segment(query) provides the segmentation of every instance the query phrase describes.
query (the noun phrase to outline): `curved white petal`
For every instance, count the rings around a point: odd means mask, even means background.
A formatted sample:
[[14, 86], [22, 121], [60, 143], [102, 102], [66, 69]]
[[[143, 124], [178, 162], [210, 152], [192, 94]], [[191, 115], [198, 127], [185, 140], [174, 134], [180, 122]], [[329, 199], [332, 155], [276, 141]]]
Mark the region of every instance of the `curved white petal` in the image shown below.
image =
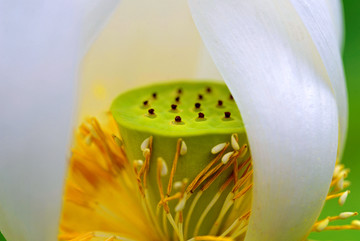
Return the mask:
[[341, 50], [339, 47], [342, 35], [342, 17], [341, 12], [342, 10], [340, 1], [328, 0], [305, 0], [300, 1], [296, 0], [291, 0], [308, 31], [321, 57], [329, 76], [331, 82], [334, 89], [338, 107], [340, 131], [339, 153], [341, 158], [344, 149], [347, 131], [348, 119], [348, 109], [346, 85], [343, 69], [341, 54]]
[[[98, 29], [99, 25], [83, 30], [84, 19], [90, 26], [94, 26], [90, 17], [92, 6], [85, 5], [86, 1], [57, 0], [51, 1], [0, 1], [0, 79], [1, 83], [0, 92], [0, 108], [1, 112], [0, 125], [0, 230], [9, 241], [15, 240], [19, 241], [28, 240], [40, 241], [56, 240], [61, 202], [63, 181], [66, 168], [66, 162], [71, 132], [75, 90], [79, 61], [84, 50], [83, 45], [89, 42], [90, 33]], [[97, 24], [107, 15], [103, 15], [96, 18]], [[114, 0], [107, 3], [113, 4]]]
[[80, 88], [80, 119], [85, 116], [97, 114], [106, 111], [115, 97], [122, 91], [133, 88], [139, 85], [155, 81], [167, 81], [175, 79], [210, 78], [217, 80], [220, 76], [210, 57], [206, 52], [198, 32], [194, 24], [186, 1], [166, 0], [123, 0], [98, 38], [94, 43], [84, 60], [82, 72], [82, 80]]
[[265, 1], [261, 0], [244, 1], [230, 0], [189, 0], [194, 20], [213, 59], [224, 79], [232, 92], [242, 114], [246, 127], [254, 161], [254, 192], [252, 214], [246, 240], [262, 240], [275, 241], [302, 240], [318, 217], [328, 190], [336, 157], [338, 141], [338, 122], [337, 105], [329, 75], [321, 57], [309, 33], [291, 2], [286, 0]]
[[324, 1], [327, 7], [333, 22], [333, 24], [330, 24], [334, 27], [335, 35], [336, 35], [339, 47], [342, 51], [344, 43], [344, 27], [343, 10], [342, 1], [340, 0], [321, 0]]

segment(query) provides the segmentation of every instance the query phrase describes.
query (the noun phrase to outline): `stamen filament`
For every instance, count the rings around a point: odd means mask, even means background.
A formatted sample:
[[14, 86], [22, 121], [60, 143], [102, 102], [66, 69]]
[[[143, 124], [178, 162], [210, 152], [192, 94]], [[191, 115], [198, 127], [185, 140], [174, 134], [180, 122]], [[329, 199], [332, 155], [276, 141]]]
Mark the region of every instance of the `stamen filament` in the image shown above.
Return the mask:
[[201, 196], [203, 192], [200, 190], [195, 196], [192, 202], [191, 203], [189, 210], [186, 217], [185, 226], [185, 230], [184, 234], [186, 238], [187, 237], [189, 225], [189, 223], [191, 219], [191, 217], [197, 203]]
[[213, 198], [209, 203], [205, 209], [202, 213], [196, 225], [195, 230], [193, 236], [197, 236], [198, 233], [203, 222], [203, 221], [208, 213], [215, 204], [221, 195], [221, 192], [217, 192]]
[[243, 196], [251, 187], [252, 189], [253, 183], [252, 183], [250, 184], [245, 188], [241, 190], [241, 191], [234, 196], [233, 200], [239, 199], [238, 198]]
[[243, 215], [238, 218], [231, 224], [227, 230], [223, 232], [220, 236], [223, 237], [229, 234], [236, 226], [236, 225], [240, 223], [239, 227], [240, 226], [242, 221], [243, 223], [245, 219], [249, 218], [250, 214], [250, 211], [247, 212]]
[[188, 193], [193, 192], [193, 191], [195, 188], [194, 187], [200, 179], [201, 178], [202, 178], [204, 174], [208, 172], [211, 167], [219, 160], [229, 145], [229, 143], [226, 143], [225, 145], [218, 155], [202, 170], [194, 179], [187, 188], [186, 191]]
[[181, 147], [182, 139], [178, 139], [177, 143], [175, 156], [173, 162], [173, 163], [169, 180], [167, 190], [167, 196], [171, 196], [170, 195], [173, 185], [173, 180], [176, 170], [176, 168], [180, 153], [181, 149]]

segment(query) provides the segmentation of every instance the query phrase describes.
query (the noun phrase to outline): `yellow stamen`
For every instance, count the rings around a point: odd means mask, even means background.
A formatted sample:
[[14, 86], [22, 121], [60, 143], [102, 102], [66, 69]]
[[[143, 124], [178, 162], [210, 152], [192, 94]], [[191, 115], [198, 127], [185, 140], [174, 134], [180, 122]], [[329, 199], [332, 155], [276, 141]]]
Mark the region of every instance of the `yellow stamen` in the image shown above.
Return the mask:
[[[123, 240], [121, 241], [170, 240], [178, 241], [212, 240], [219, 241], [242, 240], [247, 230], [251, 211], [251, 190], [253, 186], [252, 177], [254, 172], [250, 156], [245, 160], [241, 159], [248, 153], [247, 143], [240, 147], [237, 134], [230, 135], [230, 143], [221, 143], [213, 148], [210, 152], [217, 155], [201, 170], [197, 173], [190, 183], [185, 179], [175, 182], [178, 177], [176, 171], [180, 156], [187, 155], [187, 146], [183, 140], [178, 139], [171, 170], [166, 187], [163, 182], [168, 172], [165, 160], [160, 157], [155, 157], [157, 161], [155, 165], [149, 161], [154, 160], [153, 145], [153, 137], [146, 138], [140, 146], [144, 156], [143, 160], [134, 160], [130, 162], [126, 159], [123, 142], [117, 129], [103, 129], [95, 118], [90, 118], [80, 126], [70, 162], [69, 172], [64, 193], [64, 203], [60, 227], [59, 240], [88, 241], [97, 240], [108, 241]], [[350, 171], [341, 164], [336, 164], [330, 190], [326, 200], [338, 198], [339, 205], [343, 205], [350, 191], [339, 191], [350, 184], [345, 179]], [[315, 223], [312, 230], [314, 231], [351, 229], [360, 230], [360, 221], [354, 220], [351, 224], [331, 226], [331, 222], [355, 216], [358, 212], [343, 212], [336, 216], [328, 217]], [[216, 215], [211, 223], [206, 223], [209, 216], [213, 211]], [[206, 227], [211, 230], [202, 236], [196, 236]], [[230, 144], [233, 150], [225, 154]], [[82, 223], [78, 219], [90, 221]], [[155, 187], [156, 195], [152, 195]], [[216, 206], [220, 210], [214, 210]], [[188, 234], [193, 231], [193, 235]], [[173, 187], [176, 193], [172, 191]]]

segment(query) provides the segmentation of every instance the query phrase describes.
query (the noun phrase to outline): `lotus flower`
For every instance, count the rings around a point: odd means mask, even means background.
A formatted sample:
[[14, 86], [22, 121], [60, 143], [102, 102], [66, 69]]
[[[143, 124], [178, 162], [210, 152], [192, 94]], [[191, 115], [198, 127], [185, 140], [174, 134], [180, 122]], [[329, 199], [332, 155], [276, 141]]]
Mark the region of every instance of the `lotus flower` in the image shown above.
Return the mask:
[[119, 92], [149, 82], [183, 78], [194, 79], [210, 78], [223, 79], [228, 86], [242, 114], [252, 152], [254, 175], [253, 203], [245, 240], [304, 240], [314, 226], [325, 229], [330, 219], [315, 223], [325, 202], [332, 179], [336, 160], [340, 157], [344, 147], [347, 125], [347, 98], [341, 59], [342, 33], [341, 5], [339, 1], [254, 0], [250, 1], [222, 0], [157, 1], [141, 0], [73, 1], [63, 0], [47, 2], [32, 0], [20, 4], [14, 1], [1, 3], [1, 48], [0, 71], [3, 84], [0, 96], [1, 110], [0, 229], [8, 240], [55, 240], [58, 232], [67, 162], [74, 123], [88, 115], [102, 115]]

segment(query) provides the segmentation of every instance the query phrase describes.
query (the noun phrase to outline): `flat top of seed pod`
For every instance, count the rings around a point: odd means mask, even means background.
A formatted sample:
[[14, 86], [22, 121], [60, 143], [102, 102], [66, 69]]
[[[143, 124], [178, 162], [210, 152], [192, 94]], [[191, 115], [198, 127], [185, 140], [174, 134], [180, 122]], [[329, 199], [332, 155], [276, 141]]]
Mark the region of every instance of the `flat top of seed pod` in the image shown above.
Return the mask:
[[[182, 136], [189, 136], [205, 134], [217, 134], [241, 132], [244, 131], [244, 125], [235, 101], [229, 97], [230, 93], [226, 85], [222, 83], [214, 82], [179, 81], [152, 85], [131, 90], [120, 95], [114, 100], [110, 109], [116, 121], [120, 126], [141, 131], [145, 131], [159, 135]], [[204, 118], [199, 118], [199, 112], [204, 114]], [[197, 102], [201, 104], [199, 108], [194, 107]], [[170, 107], [176, 103], [176, 109]], [[222, 104], [220, 106], [218, 100], [222, 100]]]

